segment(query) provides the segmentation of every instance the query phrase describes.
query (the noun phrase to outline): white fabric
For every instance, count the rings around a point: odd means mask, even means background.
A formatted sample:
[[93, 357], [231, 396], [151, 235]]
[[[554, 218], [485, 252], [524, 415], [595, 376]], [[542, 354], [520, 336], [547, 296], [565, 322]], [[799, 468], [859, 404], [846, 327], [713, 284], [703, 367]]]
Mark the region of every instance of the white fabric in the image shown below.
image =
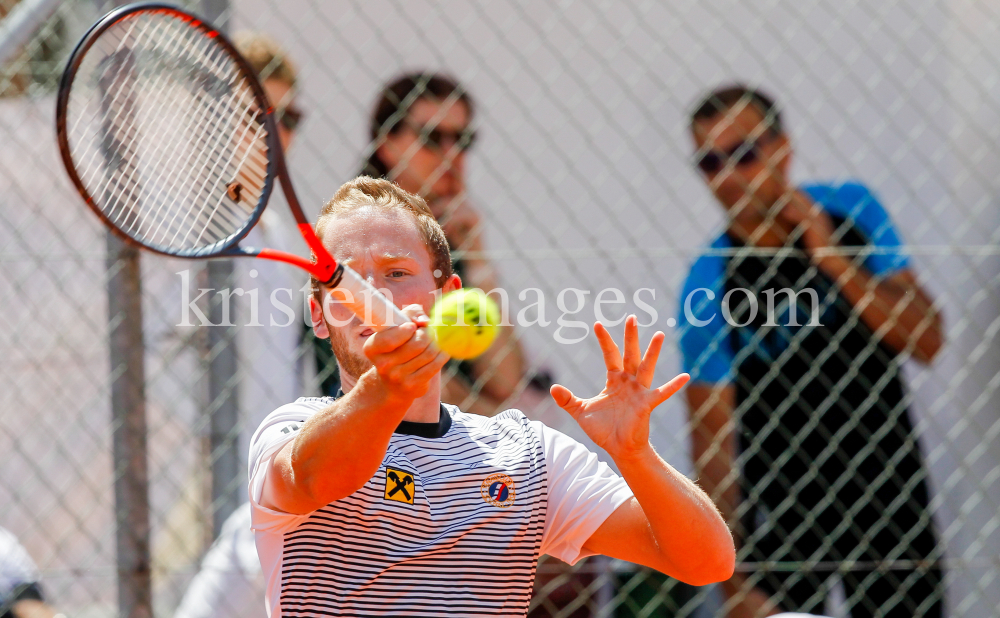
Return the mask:
[[[250, 453], [250, 493], [257, 546], [266, 580], [271, 616], [281, 616], [280, 589], [284, 554], [298, 552], [307, 541], [295, 539], [298, 530], [305, 530], [300, 538], [332, 547], [344, 543], [345, 536], [357, 537], [357, 550], [350, 540], [339, 550], [353, 562], [338, 573], [369, 569], [381, 574], [403, 563], [371, 564], [381, 559], [369, 547], [381, 548], [388, 533], [383, 529], [366, 533], [366, 527], [385, 520], [399, 520], [399, 529], [421, 539], [420, 550], [406, 555], [404, 561], [412, 564], [443, 559], [447, 561], [420, 571], [448, 570], [455, 581], [451, 589], [475, 588], [501, 584], [506, 572], [532, 573], [539, 551], [572, 563], [587, 555], [581, 547], [606, 518], [633, 495], [624, 480], [578, 442], [538, 422], [529, 422], [519, 411], [511, 410], [492, 418], [466, 414], [448, 405], [453, 427], [440, 439], [394, 434], [379, 472], [359, 491], [312, 514], [294, 515], [267, 509], [259, 504], [263, 483], [272, 457], [295, 436], [308, 418], [334, 401], [329, 398], [303, 398], [270, 414], [252, 438]], [[357, 615], [421, 615], [420, 611], [440, 612], [448, 610], [449, 615], [479, 615], [466, 603], [429, 609], [383, 605], [394, 600], [378, 597], [378, 581], [358, 582], [367, 598], [380, 598], [383, 610], [361, 605], [338, 609]], [[426, 503], [423, 511], [384, 499], [386, 467], [415, 471], [414, 505]], [[497, 471], [508, 473], [516, 486], [514, 504], [507, 510], [491, 505], [480, 494], [482, 481]], [[474, 552], [485, 545], [508, 548], [505, 570], [487, 577], [476, 569], [487, 569], [494, 556]], [[519, 597], [502, 600], [501, 607], [509, 607], [512, 615], [523, 615], [530, 592], [530, 577], [521, 608]], [[449, 548], [476, 534], [483, 536], [460, 552], [465, 558], [449, 558]], [[338, 581], [329, 594], [350, 600], [351, 581]], [[446, 530], [449, 545], [441, 543], [441, 535], [420, 536], [423, 527]], [[406, 587], [405, 575], [394, 574], [393, 585], [398, 590]], [[483, 604], [482, 609], [496, 615], [509, 615], [495, 605]], [[428, 587], [418, 574], [411, 583], [418, 589]], [[501, 586], [518, 593], [520, 580]], [[335, 520], [339, 523], [328, 531], [321, 525]], [[296, 573], [304, 569], [286, 567]]]
[[251, 508], [249, 503], [244, 503], [226, 520], [218, 537], [204, 558], [201, 569], [191, 582], [173, 618], [265, 618], [267, 614], [265, 603], [265, 586], [251, 525]]
[[571, 564], [593, 553], [583, 551], [582, 546], [615, 509], [633, 496], [626, 483], [591, 451], [570, 437], [536, 420], [529, 424], [541, 435], [548, 479], [548, 505], [541, 552]]
[[26, 584], [37, 583], [40, 579], [40, 574], [36, 566], [27, 552], [14, 535], [0, 526], [0, 603], [6, 600], [16, 587]]

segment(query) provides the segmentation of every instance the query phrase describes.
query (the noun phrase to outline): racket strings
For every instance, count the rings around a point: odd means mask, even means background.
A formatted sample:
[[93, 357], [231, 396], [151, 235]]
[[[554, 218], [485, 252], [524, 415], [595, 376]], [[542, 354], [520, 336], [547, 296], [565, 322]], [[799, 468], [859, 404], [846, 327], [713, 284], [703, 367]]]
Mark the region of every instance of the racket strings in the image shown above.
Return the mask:
[[269, 158], [264, 112], [246, 78], [228, 52], [201, 31], [171, 13], [139, 13], [108, 28], [90, 48], [77, 71], [67, 108], [67, 129], [73, 166], [99, 209], [118, 229], [147, 246], [170, 253], [182, 254], [209, 250], [246, 229], [261, 201], [266, 183]]

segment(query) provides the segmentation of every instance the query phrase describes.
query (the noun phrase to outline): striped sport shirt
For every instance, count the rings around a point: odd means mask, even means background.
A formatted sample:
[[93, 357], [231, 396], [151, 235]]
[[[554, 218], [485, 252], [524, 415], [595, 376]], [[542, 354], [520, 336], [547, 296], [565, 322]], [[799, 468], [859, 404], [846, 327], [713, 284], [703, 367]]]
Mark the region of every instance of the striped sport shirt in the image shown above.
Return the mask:
[[587, 555], [581, 547], [610, 514], [633, 495], [624, 481], [584, 446], [565, 435], [510, 409], [492, 419], [464, 413], [443, 403], [439, 423], [401, 423], [393, 435], [379, 471], [357, 492], [306, 515], [281, 514], [258, 503], [271, 458], [294, 436], [309, 417], [334, 401], [330, 398], [302, 398], [269, 414], [250, 442], [250, 492], [256, 543], [266, 581], [269, 616], [285, 618], [322, 615], [372, 616], [524, 616], [530, 599], [537, 558], [544, 553], [571, 563]]

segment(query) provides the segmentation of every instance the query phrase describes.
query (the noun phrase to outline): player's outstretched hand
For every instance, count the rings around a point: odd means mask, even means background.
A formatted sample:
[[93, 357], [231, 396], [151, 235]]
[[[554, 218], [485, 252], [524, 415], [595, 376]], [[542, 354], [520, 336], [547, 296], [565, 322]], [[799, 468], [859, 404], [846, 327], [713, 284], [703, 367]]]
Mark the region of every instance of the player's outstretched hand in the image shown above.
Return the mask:
[[651, 388], [656, 364], [664, 339], [662, 331], [655, 334], [643, 355], [640, 350], [636, 317], [632, 315], [625, 320], [624, 356], [607, 330], [600, 322], [595, 323], [594, 330], [601, 347], [607, 371], [605, 388], [597, 395], [589, 399], [580, 399], [565, 387], [557, 384], [551, 387], [551, 393], [556, 403], [570, 414], [593, 441], [617, 461], [640, 453], [649, 446], [649, 420], [652, 410], [679, 390], [691, 377], [683, 373], [658, 388]]
[[411, 320], [401, 325], [384, 329], [369, 336], [364, 345], [364, 353], [373, 364], [380, 380], [392, 396], [399, 399], [415, 399], [425, 394], [431, 379], [443, 368], [449, 357], [437, 348], [425, 327], [429, 321], [421, 305], [409, 305], [401, 310]]

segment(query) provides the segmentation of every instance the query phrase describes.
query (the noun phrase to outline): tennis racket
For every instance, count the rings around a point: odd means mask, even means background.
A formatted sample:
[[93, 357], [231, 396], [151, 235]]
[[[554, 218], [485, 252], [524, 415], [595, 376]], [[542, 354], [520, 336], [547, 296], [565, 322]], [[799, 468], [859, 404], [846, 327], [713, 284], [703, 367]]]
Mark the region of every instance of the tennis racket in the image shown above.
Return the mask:
[[[121, 7], [104, 16], [86, 33], [73, 52], [62, 77], [57, 100], [56, 127], [61, 156], [67, 172], [85, 202], [107, 226], [126, 241], [158, 253], [181, 258], [256, 257], [288, 263], [303, 268], [328, 288], [335, 298], [376, 329], [408, 321], [395, 305], [347, 266], [336, 262], [317, 237], [295, 195], [278, 138], [273, 109], [251, 67], [225, 36], [199, 18], [168, 4], [146, 3]], [[238, 245], [260, 218], [278, 178], [289, 206], [314, 260], [273, 249], [254, 249]]]

